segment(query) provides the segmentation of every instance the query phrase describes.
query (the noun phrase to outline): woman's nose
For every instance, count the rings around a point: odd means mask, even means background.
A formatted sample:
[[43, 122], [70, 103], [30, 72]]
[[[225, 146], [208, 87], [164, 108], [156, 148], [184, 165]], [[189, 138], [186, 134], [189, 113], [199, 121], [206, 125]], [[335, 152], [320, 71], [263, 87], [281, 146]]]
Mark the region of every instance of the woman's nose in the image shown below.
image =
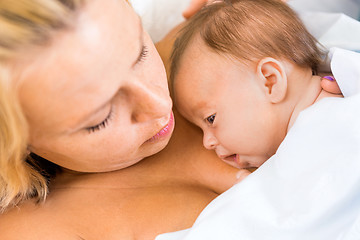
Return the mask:
[[135, 84], [132, 88], [132, 101], [133, 105], [131, 117], [132, 121], [137, 122], [143, 122], [156, 119], [167, 116], [170, 112], [172, 107], [172, 102], [167, 89], [160, 88], [155, 86], [151, 86], [144, 84]]
[[211, 150], [215, 149], [215, 147], [216, 147], [218, 143], [216, 138], [213, 134], [209, 133], [204, 133], [203, 140], [203, 144], [205, 148]]

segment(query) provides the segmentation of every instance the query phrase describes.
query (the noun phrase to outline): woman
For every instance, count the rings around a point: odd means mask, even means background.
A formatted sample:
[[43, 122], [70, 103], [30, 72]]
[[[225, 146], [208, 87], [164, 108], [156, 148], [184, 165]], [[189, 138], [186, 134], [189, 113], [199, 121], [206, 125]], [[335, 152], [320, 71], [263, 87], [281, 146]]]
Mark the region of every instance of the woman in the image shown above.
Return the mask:
[[[1, 66], [0, 89], [0, 123], [1, 127], [0, 170], [1, 208], [4, 213], [0, 215], [1, 240], [17, 239], [153, 239], [157, 234], [189, 228], [201, 210], [214, 198], [233, 184], [237, 174], [242, 172], [219, 161], [214, 154], [201, 147], [201, 133], [175, 113], [177, 129], [171, 139], [174, 123], [164, 67], [152, 42], [142, 28], [139, 18], [125, 1], [37, 0], [5, 0], [0, 3], [0, 56]], [[164, 51], [170, 46], [165, 43], [160, 46]]]
[[[124, 0], [118, 1], [9, 1], [1, 2], [1, 39], [1, 127], [1, 207], [4, 212], [0, 217], [1, 239], [152, 239], [159, 233], [183, 229], [191, 226], [200, 211], [215, 197], [235, 182], [237, 170], [225, 165], [210, 152], [202, 149], [200, 132], [176, 115], [177, 130], [169, 143], [174, 126], [172, 111], [172, 102], [169, 95], [164, 67], [154, 46], [142, 27], [138, 17]], [[41, 175], [54, 176], [53, 171], [57, 173], [48, 184], [50, 193], [45, 200], [47, 179]], [[28, 151], [33, 152], [30, 165], [24, 159]], [[42, 161], [39, 156], [50, 162]]]

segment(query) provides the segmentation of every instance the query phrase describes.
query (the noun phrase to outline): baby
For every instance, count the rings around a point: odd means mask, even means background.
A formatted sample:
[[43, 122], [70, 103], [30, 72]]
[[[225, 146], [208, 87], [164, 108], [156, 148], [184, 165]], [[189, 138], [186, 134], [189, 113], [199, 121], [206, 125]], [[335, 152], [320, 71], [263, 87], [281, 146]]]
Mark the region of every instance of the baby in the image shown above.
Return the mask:
[[175, 103], [181, 114], [204, 131], [203, 143], [206, 148], [215, 150], [220, 159], [238, 168], [253, 168], [261, 165], [275, 153], [300, 112], [324, 97], [339, 96], [325, 92], [321, 87], [321, 77], [314, 75], [321, 60], [322, 51], [318, 48], [316, 40], [308, 32], [296, 15], [286, 4], [279, 0], [229, 0], [207, 6], [191, 19], [183, 29], [175, 43], [172, 55], [171, 76], [172, 87]]

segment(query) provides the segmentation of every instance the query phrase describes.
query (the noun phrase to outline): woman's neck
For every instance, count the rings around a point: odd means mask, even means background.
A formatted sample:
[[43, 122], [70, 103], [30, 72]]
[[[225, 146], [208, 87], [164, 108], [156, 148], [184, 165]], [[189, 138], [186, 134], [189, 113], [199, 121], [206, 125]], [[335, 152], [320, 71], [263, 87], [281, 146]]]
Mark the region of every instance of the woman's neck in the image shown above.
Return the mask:
[[[144, 187], [153, 184], [151, 176], [146, 170], [147, 167], [151, 169], [151, 164], [147, 163], [146, 158], [139, 163], [130, 167], [110, 172], [98, 173], [85, 173], [68, 170], [63, 170], [51, 183], [50, 188], [54, 189], [61, 188], [90, 188], [94, 189], [99, 188], [120, 188], [118, 189], [125, 188], [123, 189]], [[147, 181], [144, 181], [145, 176]]]

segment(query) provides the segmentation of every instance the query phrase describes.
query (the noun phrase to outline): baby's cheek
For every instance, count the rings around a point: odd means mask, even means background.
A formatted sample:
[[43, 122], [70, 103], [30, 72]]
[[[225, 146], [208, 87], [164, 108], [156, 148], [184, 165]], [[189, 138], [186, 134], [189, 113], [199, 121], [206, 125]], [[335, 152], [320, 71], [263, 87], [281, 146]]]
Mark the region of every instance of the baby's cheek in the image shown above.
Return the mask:
[[225, 129], [225, 127], [223, 130], [219, 129], [216, 134], [219, 142], [220, 142], [221, 145], [229, 151], [233, 152], [234, 153], [239, 153], [241, 152], [243, 148], [242, 147], [246, 141], [243, 141], [241, 138], [241, 134], [238, 133], [236, 129], [229, 128]]

